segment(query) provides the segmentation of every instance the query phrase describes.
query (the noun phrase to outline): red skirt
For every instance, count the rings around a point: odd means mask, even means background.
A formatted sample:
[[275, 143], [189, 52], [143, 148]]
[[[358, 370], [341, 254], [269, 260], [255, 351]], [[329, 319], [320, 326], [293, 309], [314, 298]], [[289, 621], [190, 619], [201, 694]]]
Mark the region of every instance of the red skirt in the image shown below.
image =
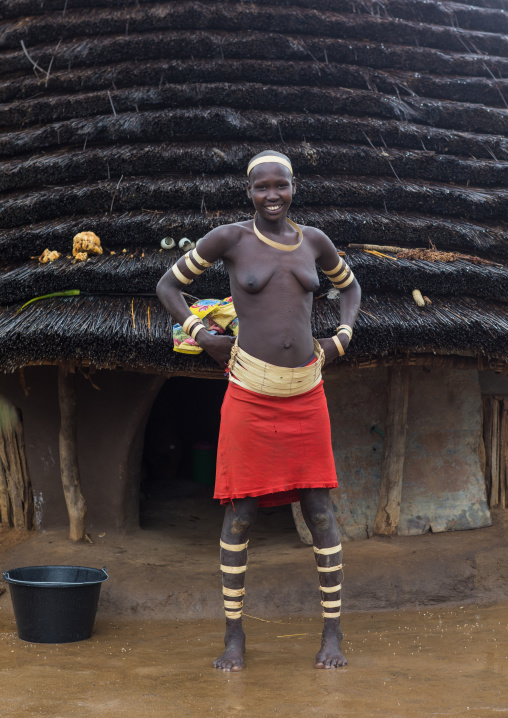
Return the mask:
[[299, 500], [298, 488], [334, 488], [338, 485], [331, 443], [330, 421], [322, 382], [309, 392], [294, 397], [271, 397], [247, 390], [230, 382], [221, 408], [221, 422], [217, 456], [217, 466], [214, 498], [219, 499], [223, 505], [235, 499], [250, 497], [259, 497], [259, 506], [271, 506], [289, 503]]

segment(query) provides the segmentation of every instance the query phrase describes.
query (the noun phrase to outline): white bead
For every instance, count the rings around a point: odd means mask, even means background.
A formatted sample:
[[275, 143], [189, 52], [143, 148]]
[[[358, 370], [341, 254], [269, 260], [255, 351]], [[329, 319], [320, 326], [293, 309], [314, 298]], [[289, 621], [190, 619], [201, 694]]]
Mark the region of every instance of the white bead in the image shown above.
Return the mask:
[[193, 242], [189, 239], [185, 237], [178, 242], [178, 246], [181, 250], [185, 252], [195, 248], [195, 243]]
[[173, 248], [175, 247], [175, 243], [174, 239], [173, 239], [169, 237], [162, 239], [160, 244], [162, 249], [168, 250]]

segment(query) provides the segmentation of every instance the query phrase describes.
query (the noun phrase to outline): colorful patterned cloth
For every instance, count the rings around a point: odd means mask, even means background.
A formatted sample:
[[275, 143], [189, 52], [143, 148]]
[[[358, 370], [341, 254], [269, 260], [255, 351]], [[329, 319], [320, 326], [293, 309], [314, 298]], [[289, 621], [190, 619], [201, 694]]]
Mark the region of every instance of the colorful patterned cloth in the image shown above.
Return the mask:
[[[214, 334], [224, 334], [227, 328], [235, 337], [238, 333], [238, 320], [231, 296], [222, 300], [214, 299], [208, 299], [200, 300], [192, 305], [190, 308], [191, 313], [201, 318], [204, 325], [207, 330]], [[194, 339], [184, 332], [180, 324], [173, 325], [173, 351], [186, 354], [200, 354], [203, 350]]]

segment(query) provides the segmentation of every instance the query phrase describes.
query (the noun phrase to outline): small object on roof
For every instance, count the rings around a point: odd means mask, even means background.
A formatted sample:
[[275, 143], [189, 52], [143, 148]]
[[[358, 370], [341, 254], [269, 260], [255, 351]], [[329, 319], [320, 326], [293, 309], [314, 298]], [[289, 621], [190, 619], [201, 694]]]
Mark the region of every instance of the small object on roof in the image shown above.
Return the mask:
[[53, 262], [62, 255], [56, 250], [52, 251], [46, 248], [43, 253], [38, 258], [39, 263], [44, 264]]
[[178, 246], [182, 251], [186, 252], [190, 250], [195, 248], [195, 243], [193, 242], [188, 238], [184, 237], [178, 242]]
[[371, 254], [375, 256], [387, 258], [397, 261], [397, 257], [392, 257], [386, 254], [380, 252], [376, 250], [364, 249], [363, 251], [367, 253]]
[[101, 255], [103, 251], [99, 237], [93, 232], [84, 231], [86, 232], [81, 232], [74, 236], [73, 241], [73, 255], [77, 261], [83, 261], [83, 259], [77, 259], [77, 254], [86, 254], [85, 259], [87, 259], [89, 255]]
[[85, 252], [78, 252], [74, 254], [74, 262], [79, 262], [86, 261], [88, 258], [88, 254]]
[[432, 303], [432, 301], [428, 298], [430, 297], [424, 296], [423, 297], [423, 298], [425, 302], [427, 305], [431, 305]]
[[175, 240], [170, 237], [166, 237], [162, 239], [160, 244], [162, 249], [167, 250], [171, 249], [175, 247]]
[[414, 289], [412, 293], [413, 298], [416, 304], [420, 307], [425, 307], [426, 303], [419, 289]]

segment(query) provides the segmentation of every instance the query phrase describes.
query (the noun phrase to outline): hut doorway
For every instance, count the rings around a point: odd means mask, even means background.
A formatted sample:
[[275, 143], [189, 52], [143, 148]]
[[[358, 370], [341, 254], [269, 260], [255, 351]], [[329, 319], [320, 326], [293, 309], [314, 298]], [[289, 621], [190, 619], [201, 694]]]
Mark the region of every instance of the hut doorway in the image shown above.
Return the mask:
[[[153, 405], [146, 424], [140, 492], [140, 527], [146, 531], [153, 530], [164, 531], [193, 522], [195, 527], [195, 536], [201, 533], [198, 527], [206, 533], [219, 534], [223, 518], [223, 509], [218, 501], [213, 500], [216, 452], [220, 425], [220, 411], [227, 384], [225, 380], [179, 377], [167, 379], [163, 385]], [[258, 534], [288, 533], [297, 536], [290, 505], [260, 509], [255, 529]]]
[[[220, 409], [228, 382], [212, 379], [199, 379], [183, 377], [176, 377], [167, 380], [162, 387], [152, 407], [146, 427], [143, 457], [143, 470], [141, 486], [141, 502], [165, 502], [194, 497], [212, 497], [215, 474], [215, 461], [220, 421]], [[141, 516], [143, 526], [143, 510]]]

